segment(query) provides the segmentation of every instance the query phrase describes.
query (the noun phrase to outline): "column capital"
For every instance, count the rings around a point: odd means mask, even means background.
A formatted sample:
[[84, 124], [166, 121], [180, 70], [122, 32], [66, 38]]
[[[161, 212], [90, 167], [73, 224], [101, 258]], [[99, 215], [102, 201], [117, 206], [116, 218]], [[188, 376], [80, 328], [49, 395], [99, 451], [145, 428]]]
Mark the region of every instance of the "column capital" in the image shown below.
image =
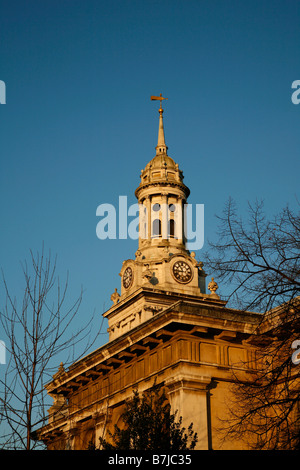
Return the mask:
[[92, 418], [93, 416], [93, 418], [95, 425], [101, 424], [105, 421], [108, 423], [110, 423], [112, 418], [112, 414], [113, 412], [111, 408], [106, 409], [108, 410], [103, 410], [94, 412]]
[[187, 374], [179, 373], [171, 377], [166, 380], [165, 383], [169, 390], [169, 393], [173, 393], [181, 389], [193, 391], [207, 391], [212, 379], [210, 376], [204, 376], [193, 374]]

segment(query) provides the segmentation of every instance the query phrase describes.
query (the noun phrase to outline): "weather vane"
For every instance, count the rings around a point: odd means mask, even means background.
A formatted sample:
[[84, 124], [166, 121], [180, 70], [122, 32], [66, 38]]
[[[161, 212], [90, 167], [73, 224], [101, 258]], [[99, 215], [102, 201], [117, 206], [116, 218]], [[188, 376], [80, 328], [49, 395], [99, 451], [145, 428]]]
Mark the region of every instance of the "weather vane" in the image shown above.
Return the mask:
[[169, 98], [166, 98], [162, 97], [162, 95], [160, 92], [160, 96], [151, 96], [151, 100], [159, 100], [160, 102], [160, 109], [162, 109], [162, 100], [166, 100]]

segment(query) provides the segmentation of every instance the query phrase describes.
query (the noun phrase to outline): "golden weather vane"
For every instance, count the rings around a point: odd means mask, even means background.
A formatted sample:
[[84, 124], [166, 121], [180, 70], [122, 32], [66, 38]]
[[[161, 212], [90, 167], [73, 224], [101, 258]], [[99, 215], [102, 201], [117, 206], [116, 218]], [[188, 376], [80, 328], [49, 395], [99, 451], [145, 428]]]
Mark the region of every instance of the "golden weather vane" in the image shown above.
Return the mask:
[[162, 95], [160, 92], [160, 96], [151, 96], [151, 100], [159, 100], [160, 102], [160, 109], [162, 109], [162, 100], [166, 100], [169, 98], [166, 98], [162, 97]]

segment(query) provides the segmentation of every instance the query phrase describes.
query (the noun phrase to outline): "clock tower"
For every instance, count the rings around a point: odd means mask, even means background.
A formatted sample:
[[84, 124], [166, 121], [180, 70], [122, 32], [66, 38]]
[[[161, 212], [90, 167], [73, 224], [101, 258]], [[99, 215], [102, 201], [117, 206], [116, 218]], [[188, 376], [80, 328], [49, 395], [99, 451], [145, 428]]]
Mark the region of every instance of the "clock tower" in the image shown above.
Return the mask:
[[[185, 237], [185, 207], [190, 191], [183, 181], [183, 175], [177, 163], [169, 156], [164, 134], [162, 101], [164, 97], [151, 97], [160, 101], [158, 140], [154, 156], [141, 172], [140, 183], [135, 192], [139, 205], [139, 239], [136, 253], [133, 258], [124, 261], [120, 270], [121, 288], [111, 295], [112, 305], [103, 315], [108, 321], [109, 341], [65, 369], [62, 365], [46, 387], [48, 394], [55, 401], [49, 410], [49, 422], [37, 431], [37, 438], [46, 443], [48, 449], [69, 449], [80, 450], [90, 448], [91, 444], [99, 449], [99, 438], [110, 439], [109, 434], [120, 421], [127, 401], [131, 399], [133, 387], [141, 392], [151, 389], [154, 384], [162, 385], [166, 391], [172, 413], [178, 412], [178, 417], [182, 417], [182, 425], [187, 429], [192, 422], [199, 438], [196, 449], [221, 449], [225, 442], [218, 434], [219, 422], [228, 420], [228, 402], [234, 402], [231, 387], [236, 381], [237, 373], [245, 382], [251, 380], [257, 366], [256, 344], [268, 344], [271, 329], [278, 323], [269, 320], [260, 333], [262, 317], [259, 313], [241, 311], [229, 308], [216, 292], [218, 285], [212, 278], [207, 287], [209, 293], [205, 292], [205, 275], [201, 263], [197, 261], [193, 252], [189, 252]], [[244, 449], [239, 435], [231, 449]], [[279, 312], [275, 309], [276, 319]]]
[[[135, 254], [135, 259], [124, 260], [120, 273], [121, 279], [121, 294], [116, 289], [111, 298], [114, 304], [103, 316], [108, 317], [110, 340], [114, 339], [139, 323], [149, 319], [151, 315], [169, 306], [175, 300], [187, 296], [191, 298], [207, 297], [205, 290], [205, 274], [202, 268], [202, 263], [196, 261], [194, 252], [189, 252], [186, 246], [185, 229], [185, 207], [190, 191], [183, 181], [183, 174], [178, 165], [168, 154], [168, 148], [165, 142], [162, 101], [164, 99], [161, 95], [150, 99], [160, 100], [158, 138], [155, 155], [141, 172], [139, 185], [135, 192], [139, 205], [139, 239], [138, 248]], [[215, 300], [220, 298], [214, 293]]]

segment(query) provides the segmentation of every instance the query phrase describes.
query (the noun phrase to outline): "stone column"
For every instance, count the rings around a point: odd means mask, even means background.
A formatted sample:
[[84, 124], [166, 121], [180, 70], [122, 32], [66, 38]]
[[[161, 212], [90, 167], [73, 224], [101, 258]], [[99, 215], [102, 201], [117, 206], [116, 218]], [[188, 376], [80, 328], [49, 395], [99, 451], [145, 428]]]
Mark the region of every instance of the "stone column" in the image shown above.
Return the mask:
[[140, 204], [139, 211], [139, 247], [141, 247], [141, 245], [147, 238], [148, 240], [148, 224], [147, 209], [148, 211], [147, 204], [147, 199], [145, 199], [142, 204], [141, 202]]
[[209, 443], [210, 439], [209, 434], [209, 428], [207, 402], [208, 385], [211, 383], [211, 377], [203, 376], [197, 374], [186, 372], [181, 369], [176, 374], [165, 381], [165, 385], [167, 386], [171, 408], [171, 412], [174, 413], [177, 409], [177, 418], [182, 417], [182, 426], [187, 429], [190, 424], [193, 423], [193, 430], [198, 434], [198, 440], [195, 450], [205, 450], [209, 449]]
[[152, 229], [151, 224], [151, 196], [147, 196], [145, 200], [146, 204], [146, 216], [147, 220], [146, 225], [147, 237], [147, 241], [150, 242], [151, 240], [151, 233]]
[[167, 193], [162, 193], [161, 200], [161, 213], [162, 233], [162, 239], [164, 240], [168, 239], [168, 218], [169, 220], [168, 206]]
[[103, 438], [109, 440], [109, 436], [107, 436], [107, 428], [109, 428], [112, 420], [112, 411], [111, 409], [107, 407], [106, 411], [105, 408], [99, 412], [98, 412], [94, 414], [95, 426], [95, 442], [96, 448], [99, 448], [100, 442], [99, 438]]
[[175, 222], [175, 235], [177, 238], [179, 243], [183, 244], [183, 199], [180, 197], [178, 197], [176, 206], [176, 210], [175, 215], [176, 213]]

